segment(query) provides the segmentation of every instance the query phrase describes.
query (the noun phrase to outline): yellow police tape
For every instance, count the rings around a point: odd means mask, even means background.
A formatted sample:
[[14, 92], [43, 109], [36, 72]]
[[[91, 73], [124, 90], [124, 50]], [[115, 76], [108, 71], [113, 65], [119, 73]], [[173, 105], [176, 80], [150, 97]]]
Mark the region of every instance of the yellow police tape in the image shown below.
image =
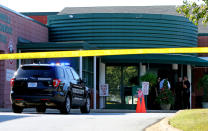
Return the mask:
[[70, 51], [60, 51], [42, 52], [23, 53], [1, 54], [0, 55], [0, 60], [13, 59], [29, 59], [48, 58], [58, 58], [71, 57], [90, 56], [102, 56], [117, 55], [121, 55], [140, 54], [154, 54], [173, 53], [208, 53], [208, 47], [192, 47], [190, 48], [162, 48], [136, 49], [115, 49], [97, 50], [88, 50]]

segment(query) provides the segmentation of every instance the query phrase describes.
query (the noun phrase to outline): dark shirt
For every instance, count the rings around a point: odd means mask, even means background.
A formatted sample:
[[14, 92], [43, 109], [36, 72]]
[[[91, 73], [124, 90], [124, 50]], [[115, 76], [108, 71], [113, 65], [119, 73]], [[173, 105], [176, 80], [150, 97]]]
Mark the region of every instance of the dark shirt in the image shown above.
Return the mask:
[[190, 83], [187, 79], [187, 81], [184, 81], [184, 86], [185, 84], [187, 88], [184, 88], [184, 93], [190, 93]]
[[178, 95], [182, 93], [183, 89], [183, 83], [181, 82], [177, 82], [176, 85], [175, 93]]

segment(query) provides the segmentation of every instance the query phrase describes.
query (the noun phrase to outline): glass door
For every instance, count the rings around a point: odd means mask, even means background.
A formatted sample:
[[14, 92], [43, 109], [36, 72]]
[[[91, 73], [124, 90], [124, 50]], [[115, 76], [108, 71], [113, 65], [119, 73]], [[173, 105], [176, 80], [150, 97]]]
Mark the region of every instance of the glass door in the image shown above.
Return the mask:
[[134, 88], [137, 84], [138, 86], [138, 67], [136, 66], [106, 66], [106, 83], [110, 84], [109, 85], [109, 95], [110, 96], [106, 97], [106, 107], [110, 109], [133, 109], [136, 107], [134, 107], [136, 103], [133, 93], [133, 86]]
[[110, 84], [109, 85], [109, 97], [108, 95], [107, 100], [106, 104], [121, 104], [120, 89], [121, 91], [121, 66], [107, 66], [106, 69], [106, 83]]
[[123, 98], [122, 96], [123, 100], [123, 103], [126, 104], [136, 104], [137, 98], [135, 100], [134, 96], [133, 91], [135, 89], [133, 89], [136, 85], [137, 87], [139, 82], [138, 75], [138, 67], [136, 66], [127, 66], [123, 67]]

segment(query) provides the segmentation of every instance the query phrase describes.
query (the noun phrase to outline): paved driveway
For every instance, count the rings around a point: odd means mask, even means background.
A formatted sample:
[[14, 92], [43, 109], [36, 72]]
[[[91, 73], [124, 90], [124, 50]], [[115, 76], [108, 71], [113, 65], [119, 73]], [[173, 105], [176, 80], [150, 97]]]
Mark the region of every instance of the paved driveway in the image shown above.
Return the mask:
[[148, 126], [152, 124], [165, 117], [173, 115], [173, 113], [94, 113], [86, 114], [74, 113], [67, 115], [62, 115], [58, 113], [37, 114], [32, 112], [25, 113], [21, 114], [16, 114], [8, 112], [0, 112], [0, 131], [13, 131], [11, 130], [18, 131], [140, 131], [144, 129]]

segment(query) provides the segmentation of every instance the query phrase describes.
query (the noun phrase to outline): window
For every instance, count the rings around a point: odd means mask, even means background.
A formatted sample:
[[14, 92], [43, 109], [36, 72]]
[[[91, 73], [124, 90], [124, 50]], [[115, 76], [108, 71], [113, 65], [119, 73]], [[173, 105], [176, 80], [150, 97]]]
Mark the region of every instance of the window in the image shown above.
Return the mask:
[[63, 69], [61, 68], [56, 68], [58, 69], [58, 73], [60, 78], [65, 78], [65, 74]]
[[94, 75], [93, 70], [93, 57], [84, 57], [83, 60], [83, 79], [84, 77], [87, 81], [86, 85], [90, 88], [93, 88], [93, 73]]
[[18, 75], [18, 77], [53, 77], [55, 75], [54, 72], [54, 68], [49, 66], [23, 66], [23, 67], [19, 69], [17, 73]]
[[79, 80], [80, 79], [79, 75], [75, 72], [73, 68], [71, 68], [71, 70], [75, 80]]
[[65, 69], [64, 73], [65, 71], [65, 77], [68, 79], [70, 79], [69, 74], [67, 71], [67, 69]]
[[66, 70], [70, 80], [74, 80], [74, 78], [69, 68], [66, 69]]

